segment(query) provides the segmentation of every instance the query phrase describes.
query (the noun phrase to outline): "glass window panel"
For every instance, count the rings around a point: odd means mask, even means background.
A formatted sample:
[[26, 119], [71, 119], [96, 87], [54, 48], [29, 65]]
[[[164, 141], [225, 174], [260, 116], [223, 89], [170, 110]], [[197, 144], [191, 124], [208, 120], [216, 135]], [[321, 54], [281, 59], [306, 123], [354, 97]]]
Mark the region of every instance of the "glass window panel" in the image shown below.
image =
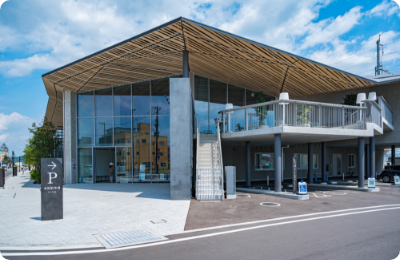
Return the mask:
[[117, 182], [120, 183], [128, 183], [132, 182], [132, 164], [131, 147], [117, 147], [117, 160], [116, 164]]
[[115, 146], [127, 146], [131, 144], [131, 117], [114, 117], [114, 142]]
[[258, 170], [269, 170], [274, 169], [274, 153], [256, 153], [255, 156], [255, 169]]
[[96, 90], [95, 93], [95, 115], [96, 117], [103, 116], [112, 116], [112, 87], [108, 89]]
[[245, 89], [231, 85], [229, 85], [228, 88], [228, 102], [233, 104], [234, 107], [240, 107], [245, 105]]
[[133, 134], [133, 168], [134, 172], [133, 179], [134, 182], [147, 182], [151, 181], [151, 170], [150, 147], [150, 117], [133, 117]]
[[203, 77], [195, 76], [195, 109], [196, 119], [198, 120], [199, 124], [200, 132], [203, 133], [208, 132], [209, 128], [208, 119], [208, 103], [209, 99], [208, 86], [208, 79]]
[[317, 154], [313, 154], [313, 169], [318, 169], [318, 155]]
[[78, 126], [78, 146], [93, 146], [94, 142], [94, 118], [80, 118], [77, 120]]
[[127, 85], [123, 86], [114, 88], [114, 116], [130, 116], [131, 114], [131, 87], [130, 85]]
[[82, 93], [77, 95], [78, 111], [78, 117], [93, 117], [94, 115], [94, 93], [92, 92], [88, 92], [86, 93]]
[[210, 119], [209, 117], [210, 132], [215, 134], [216, 132], [217, 127], [215, 123], [217, 118], [218, 118], [222, 121], [222, 115], [217, 113], [220, 112], [218, 111], [224, 110], [227, 102], [227, 84], [213, 80], [210, 80]]
[[96, 133], [96, 146], [112, 146], [113, 144], [113, 132], [112, 121], [112, 117], [107, 117], [109, 118], [96, 118], [96, 127], [95, 125]]
[[297, 164], [297, 168], [300, 169], [307, 169], [308, 167], [308, 154], [304, 153], [305, 154], [294, 154], [295, 158], [296, 156]]
[[[170, 141], [170, 120], [169, 116], [158, 116], [156, 117], [152, 117], [152, 171], [152, 175], [153, 181], [160, 182], [165, 182], [170, 180], [170, 163], [169, 159]], [[164, 145], [160, 145], [161, 142]]]
[[170, 111], [169, 99], [169, 78], [163, 78], [165, 79], [153, 80], [151, 83], [151, 103], [152, 115], [169, 115]]
[[84, 148], [85, 149], [79, 148], [78, 151], [78, 179], [79, 183], [82, 183], [93, 182], [92, 175], [93, 175], [92, 164], [92, 149]]
[[140, 82], [142, 83], [137, 83], [132, 85], [132, 115], [150, 115], [150, 83], [148, 82]]

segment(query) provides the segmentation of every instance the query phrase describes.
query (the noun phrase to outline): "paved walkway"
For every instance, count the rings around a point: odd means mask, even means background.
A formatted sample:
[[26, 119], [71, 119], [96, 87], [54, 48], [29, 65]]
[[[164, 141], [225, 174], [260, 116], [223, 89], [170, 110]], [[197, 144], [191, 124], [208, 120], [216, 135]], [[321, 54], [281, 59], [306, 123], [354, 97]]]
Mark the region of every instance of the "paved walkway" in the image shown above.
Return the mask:
[[[39, 186], [29, 179], [29, 172], [17, 177], [12, 177], [6, 181], [5, 189], [0, 189], [0, 250], [47, 249], [76, 248], [103, 247], [92, 235], [97, 234], [146, 228], [163, 236], [183, 232], [189, 208], [190, 201], [175, 201], [169, 200], [169, 184], [164, 183], [156, 184], [84, 184], [64, 185], [64, 219], [53, 221], [41, 221], [41, 200]], [[154, 224], [150, 220], [166, 220], [166, 223]]]

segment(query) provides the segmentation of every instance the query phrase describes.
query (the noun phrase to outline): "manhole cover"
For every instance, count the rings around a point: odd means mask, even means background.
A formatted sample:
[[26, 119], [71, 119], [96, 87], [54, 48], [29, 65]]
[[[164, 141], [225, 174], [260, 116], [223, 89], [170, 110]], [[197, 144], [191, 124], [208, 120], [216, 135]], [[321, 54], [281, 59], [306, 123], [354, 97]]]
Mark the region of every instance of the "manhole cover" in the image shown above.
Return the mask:
[[93, 235], [107, 248], [113, 248], [131, 245], [150, 242], [164, 240], [168, 238], [156, 234], [148, 230], [142, 229], [140, 230], [135, 230], [123, 232], [119, 232], [104, 234], [99, 234]]
[[323, 202], [320, 204], [326, 204], [324, 205], [332, 204], [327, 202]]
[[272, 206], [272, 207], [276, 206], [280, 206], [281, 205], [277, 203], [267, 202], [263, 202], [259, 204], [262, 206]]
[[236, 197], [241, 198], [250, 198], [251, 196], [247, 194], [237, 194]]

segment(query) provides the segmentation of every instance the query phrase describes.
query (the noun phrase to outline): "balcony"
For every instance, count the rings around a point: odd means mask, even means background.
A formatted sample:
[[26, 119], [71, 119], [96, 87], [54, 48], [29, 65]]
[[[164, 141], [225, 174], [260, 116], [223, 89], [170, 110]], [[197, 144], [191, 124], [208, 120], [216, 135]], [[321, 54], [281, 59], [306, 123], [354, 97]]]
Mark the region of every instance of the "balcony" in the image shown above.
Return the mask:
[[[382, 122], [391, 120], [391, 112], [389, 113], [387, 108], [381, 108], [375, 101], [364, 102], [362, 106], [350, 106], [338, 104], [323, 103], [295, 100], [276, 100], [268, 102], [224, 110], [220, 112], [222, 118], [221, 122], [222, 133], [221, 138], [226, 140], [230, 139], [240, 141], [246, 140], [247, 141], [255, 140], [260, 141], [273, 141], [273, 134], [281, 134], [287, 137], [289, 143], [328, 141], [348, 139], [359, 137], [369, 137], [374, 135], [383, 133], [383, 127]], [[382, 110], [387, 113], [384, 120], [382, 116]]]

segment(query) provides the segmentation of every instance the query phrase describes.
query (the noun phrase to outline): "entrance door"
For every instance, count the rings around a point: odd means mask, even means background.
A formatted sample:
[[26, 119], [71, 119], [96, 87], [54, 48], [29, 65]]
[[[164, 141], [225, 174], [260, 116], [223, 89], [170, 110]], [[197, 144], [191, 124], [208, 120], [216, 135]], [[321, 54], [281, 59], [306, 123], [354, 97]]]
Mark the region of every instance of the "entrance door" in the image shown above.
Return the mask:
[[[96, 183], [106, 182], [110, 182], [109, 169], [110, 163], [113, 163], [115, 169], [115, 149], [114, 147], [110, 148], [94, 148], [94, 163], [93, 182]], [[115, 170], [114, 171], [113, 181], [115, 184], [116, 180], [116, 177]]]
[[333, 173], [332, 171], [333, 176], [340, 176], [342, 171], [342, 155], [340, 154], [333, 154]]

